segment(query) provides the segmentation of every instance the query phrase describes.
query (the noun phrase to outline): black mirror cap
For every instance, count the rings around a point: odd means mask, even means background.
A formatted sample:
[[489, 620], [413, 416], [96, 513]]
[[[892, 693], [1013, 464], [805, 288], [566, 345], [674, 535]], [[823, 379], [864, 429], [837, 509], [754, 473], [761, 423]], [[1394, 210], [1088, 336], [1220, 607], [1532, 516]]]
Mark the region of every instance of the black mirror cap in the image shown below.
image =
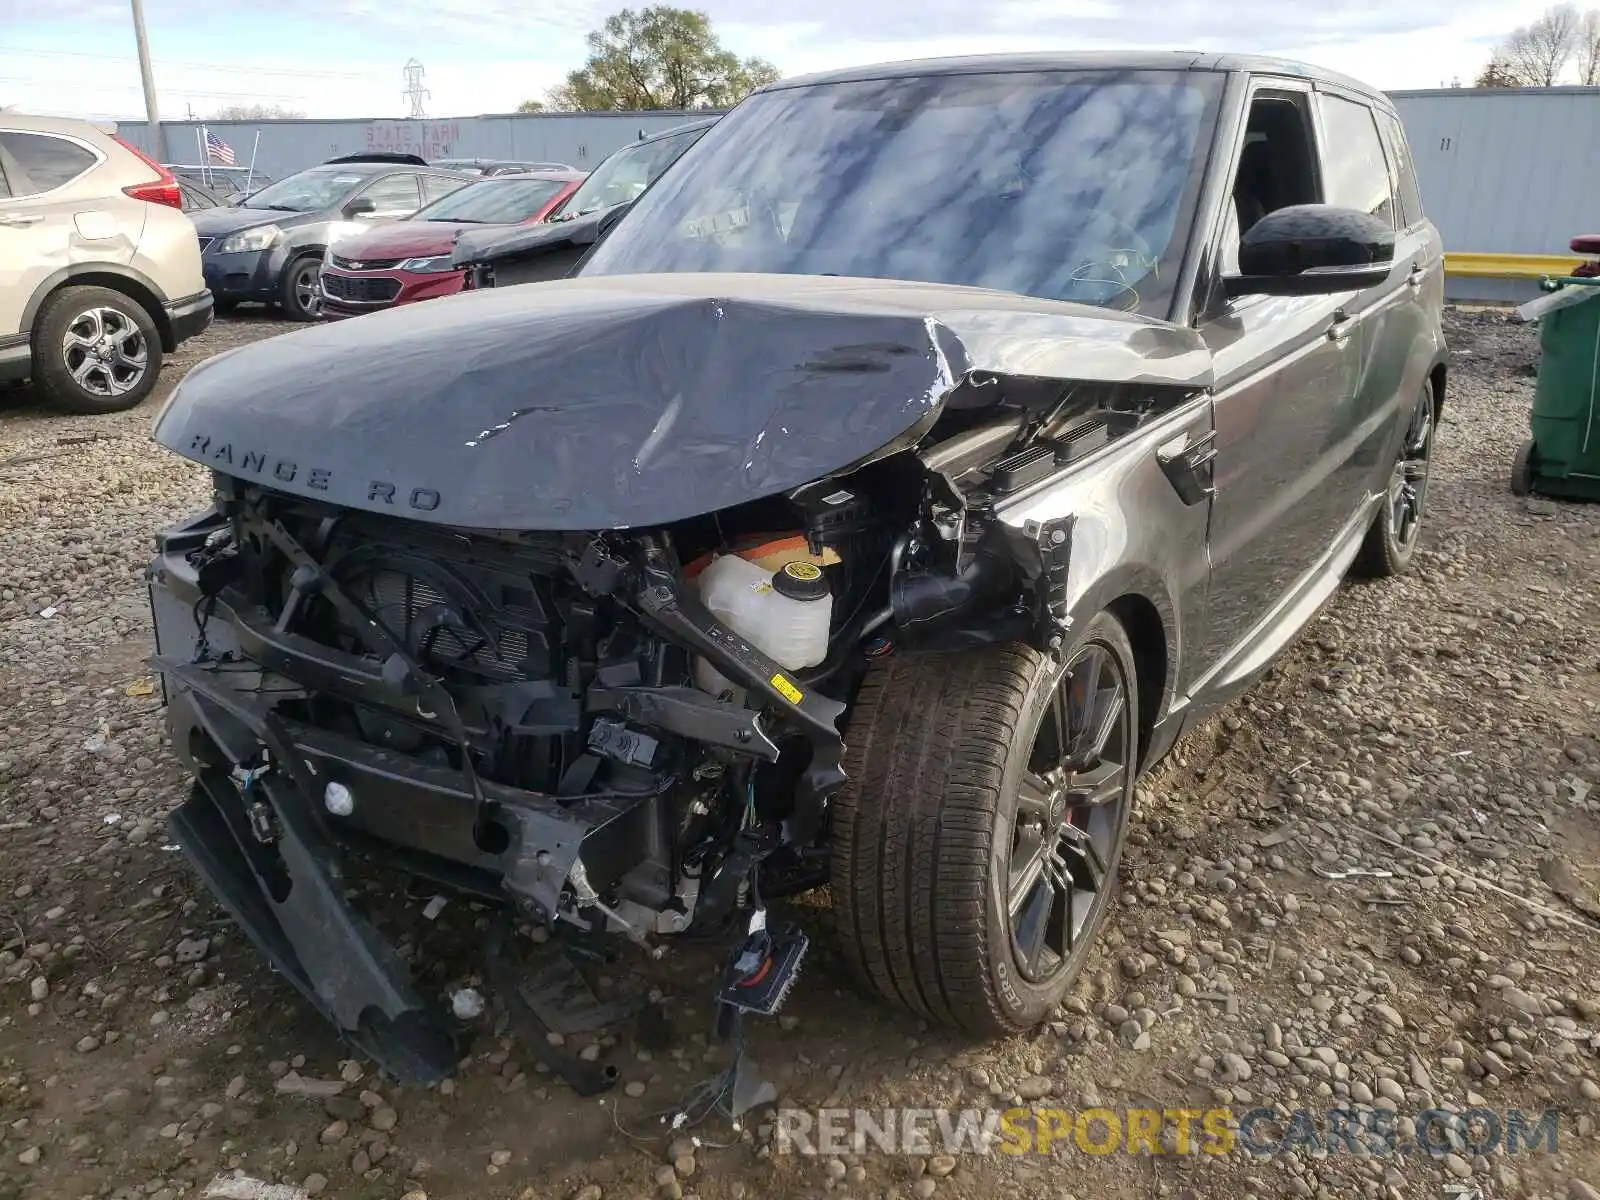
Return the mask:
[[376, 212], [376, 203], [372, 199], [363, 197], [352, 200], [346, 206], [344, 211], [347, 217], [353, 217], [360, 214]]
[[1239, 255], [1240, 275], [1223, 281], [1229, 296], [1250, 294], [1311, 295], [1360, 290], [1383, 282], [1391, 272], [1396, 242], [1394, 229], [1380, 219], [1358, 210], [1329, 205], [1295, 205], [1269, 213], [1254, 224], [1241, 240]]

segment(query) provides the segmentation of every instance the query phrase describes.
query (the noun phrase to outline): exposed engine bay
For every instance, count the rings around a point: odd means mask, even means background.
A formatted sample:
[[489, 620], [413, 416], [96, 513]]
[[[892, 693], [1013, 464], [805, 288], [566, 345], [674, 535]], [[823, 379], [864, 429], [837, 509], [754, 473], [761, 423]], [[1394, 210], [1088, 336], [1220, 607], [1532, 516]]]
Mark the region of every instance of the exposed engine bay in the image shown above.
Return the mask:
[[[874, 661], [900, 653], [1021, 642], [1043, 651], [1060, 644], [1071, 520], [1020, 519], [1017, 503], [1201, 389], [1183, 380], [1066, 380], [966, 370], [897, 437], [811, 482], [653, 526], [548, 531], [472, 527], [385, 511], [395, 492], [373, 483], [360, 506], [320, 499], [302, 471], [191, 430], [157, 435], [214, 468], [215, 506], [160, 536], [150, 583], [174, 749], [197, 776], [191, 800], [172, 817], [173, 837], [278, 968], [354, 1043], [404, 1079], [448, 1075], [459, 1057], [450, 1027], [379, 934], [344, 898], [342, 862], [351, 854], [398, 869], [576, 939], [623, 936], [658, 957], [674, 935], [726, 936], [732, 950], [717, 994], [726, 1018], [778, 1010], [806, 951], [807, 933], [768, 915], [767, 902], [828, 881], [830, 801], [846, 781], [841, 763], [853, 695]], [[559, 1056], [535, 1030], [538, 1051], [582, 1091], [601, 1091], [615, 1075]], [[1132, 336], [1166, 335], [1162, 326], [1129, 321]]]

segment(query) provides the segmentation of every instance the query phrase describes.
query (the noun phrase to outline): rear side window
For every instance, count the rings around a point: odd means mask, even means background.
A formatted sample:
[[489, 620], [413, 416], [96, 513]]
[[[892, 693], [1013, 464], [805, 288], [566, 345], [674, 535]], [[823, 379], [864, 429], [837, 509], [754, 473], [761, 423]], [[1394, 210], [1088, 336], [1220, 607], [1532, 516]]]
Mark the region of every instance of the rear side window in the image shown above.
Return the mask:
[[1331, 204], [1356, 209], [1374, 216], [1394, 227], [1395, 208], [1388, 166], [1372, 110], [1365, 105], [1325, 94], [1320, 97], [1324, 135], [1323, 155], [1326, 201]]
[[96, 155], [84, 147], [60, 137], [36, 133], [0, 131], [0, 142], [23, 175], [23, 180], [11, 180], [12, 193], [19, 196], [50, 191], [74, 180], [94, 166], [98, 160]]
[[1397, 116], [1386, 113], [1383, 118], [1388, 124], [1403, 226], [1408, 228], [1423, 219], [1423, 211], [1418, 180], [1402, 124]]

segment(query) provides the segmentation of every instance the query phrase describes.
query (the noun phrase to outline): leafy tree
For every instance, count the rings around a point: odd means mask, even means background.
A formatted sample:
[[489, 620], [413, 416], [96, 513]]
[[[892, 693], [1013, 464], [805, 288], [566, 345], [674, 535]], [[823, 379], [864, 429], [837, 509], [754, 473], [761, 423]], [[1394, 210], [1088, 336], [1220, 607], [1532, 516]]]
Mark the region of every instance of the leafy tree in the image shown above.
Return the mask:
[[233, 104], [215, 110], [210, 116], [209, 120], [276, 120], [305, 118], [305, 112], [286, 108], [281, 106], [258, 104]]
[[569, 73], [564, 84], [550, 90], [544, 106], [550, 109], [576, 111], [730, 108], [755, 88], [779, 78], [776, 66], [759, 58], [741, 59], [721, 46], [705, 12], [657, 5], [638, 10], [626, 9], [608, 18], [602, 28], [588, 34], [589, 57], [583, 68]]
[[1521, 81], [1514, 77], [1504, 59], [1495, 54], [1473, 83], [1476, 88], [1512, 88], [1522, 86]]
[[535, 99], [530, 99], [522, 102], [518, 105], [515, 111], [519, 113], [539, 113], [546, 110], [546, 104], [542, 101]]

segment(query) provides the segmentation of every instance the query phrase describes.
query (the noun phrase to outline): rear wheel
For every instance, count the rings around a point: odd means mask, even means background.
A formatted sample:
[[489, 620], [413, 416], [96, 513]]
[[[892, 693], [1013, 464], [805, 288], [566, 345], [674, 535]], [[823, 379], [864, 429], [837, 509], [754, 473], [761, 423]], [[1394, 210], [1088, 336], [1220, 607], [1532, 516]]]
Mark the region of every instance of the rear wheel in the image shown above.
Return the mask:
[[280, 303], [285, 317], [291, 320], [308, 322], [320, 320], [322, 308], [320, 277], [321, 258], [309, 255], [292, 260], [285, 269], [280, 290]]
[[1533, 489], [1533, 480], [1535, 461], [1535, 442], [1531, 438], [1526, 440], [1519, 446], [1513, 461], [1510, 477], [1510, 491], [1521, 498], [1530, 495]]
[[1383, 507], [1373, 520], [1354, 565], [1359, 574], [1372, 578], [1382, 578], [1401, 574], [1408, 568], [1418, 542], [1425, 508], [1434, 438], [1434, 399], [1431, 387], [1425, 384], [1416, 402], [1395, 463], [1392, 469]]
[[44, 399], [55, 407], [73, 413], [104, 414], [138, 406], [154, 387], [162, 362], [162, 346], [154, 322], [143, 306], [127, 295], [101, 286], [68, 286], [48, 297], [36, 321], [33, 341], [33, 378]]
[[1132, 652], [1123, 628], [1110, 614], [1099, 614], [1059, 661], [1022, 646], [896, 657], [872, 668], [850, 717], [845, 768], [850, 777], [833, 808], [832, 898], [846, 954], [871, 989], [919, 1015], [985, 1037], [1023, 1030], [1045, 1018], [1077, 976], [1110, 903], [1132, 803], [1138, 754], [1137, 683]]

